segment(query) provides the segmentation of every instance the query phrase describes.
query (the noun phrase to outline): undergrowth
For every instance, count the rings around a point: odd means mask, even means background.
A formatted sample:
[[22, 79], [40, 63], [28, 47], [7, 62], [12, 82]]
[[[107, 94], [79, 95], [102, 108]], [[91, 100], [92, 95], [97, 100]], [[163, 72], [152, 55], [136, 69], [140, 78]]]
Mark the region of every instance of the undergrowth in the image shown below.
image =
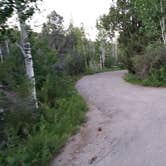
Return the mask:
[[135, 84], [137, 84], [145, 86], [160, 87], [166, 87], [166, 66], [163, 66], [158, 69], [153, 69], [150, 74], [146, 77], [142, 79], [137, 76], [133, 74], [129, 73], [125, 75], [124, 79], [129, 82]]
[[[74, 83], [68, 82], [65, 86], [65, 93], [70, 92], [68, 95], [60, 96], [54, 100], [54, 105], [52, 105], [52, 100], [50, 104], [49, 101], [51, 99], [47, 99], [47, 93], [51, 93], [52, 87], [48, 87], [51, 88], [46, 90], [41, 94], [46, 96], [43, 103], [40, 104], [40, 108], [38, 110], [34, 110], [34, 113], [31, 112], [33, 110], [24, 110], [28, 107], [21, 107], [21, 110], [18, 110], [13, 113], [8, 113], [7, 116], [8, 126], [5, 126], [4, 134], [6, 135], [6, 139], [3, 146], [0, 151], [0, 165], [3, 166], [9, 165], [7, 166], [44, 166], [49, 165], [49, 161], [56, 155], [62, 146], [64, 146], [67, 139], [78, 130], [80, 125], [85, 121], [85, 114], [87, 110], [86, 104], [82, 98], [78, 94], [74, 86]], [[26, 119], [32, 115], [29, 115], [32, 113], [33, 118], [37, 111], [37, 116], [33, 123], [32, 119]], [[48, 88], [46, 84], [44, 89]], [[17, 123], [17, 119], [19, 119], [19, 123]], [[14, 120], [15, 126], [13, 123]], [[16, 130], [17, 124], [18, 126]]]

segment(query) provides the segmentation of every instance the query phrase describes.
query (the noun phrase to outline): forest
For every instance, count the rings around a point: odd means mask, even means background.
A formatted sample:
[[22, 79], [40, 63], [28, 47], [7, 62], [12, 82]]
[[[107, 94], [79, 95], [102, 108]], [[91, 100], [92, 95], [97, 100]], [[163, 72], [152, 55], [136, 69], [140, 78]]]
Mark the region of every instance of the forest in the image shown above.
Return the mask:
[[[46, 165], [65, 143], [68, 138], [78, 130], [80, 124], [86, 120], [85, 115], [87, 107], [83, 99], [78, 94], [75, 88], [75, 82], [85, 74], [90, 74], [108, 69], [115, 65], [116, 61], [112, 54], [112, 44], [104, 36], [101, 32], [95, 42], [87, 38], [83, 26], [75, 27], [72, 22], [67, 29], [64, 28], [63, 19], [55, 10], [48, 15], [47, 20], [43, 25], [40, 33], [34, 32], [26, 22], [34, 13], [37, 9], [36, 5], [36, 0], [27, 0], [29, 1], [19, 0], [15, 1], [9, 0], [4, 0], [0, 2], [0, 146], [0, 165]], [[11, 27], [7, 21], [14, 14], [18, 16], [19, 26]]]
[[127, 0], [125, 1], [121, 0], [117, 0], [115, 4], [111, 6], [108, 13], [100, 17], [99, 22], [99, 26], [107, 32], [110, 37], [114, 36], [119, 31], [118, 46], [118, 55], [121, 60], [127, 69], [128, 69], [129, 73], [125, 78], [128, 81], [132, 83], [141, 84], [147, 86], [165, 86], [166, 84], [166, 50], [166, 0]]
[[[108, 13], [101, 16], [96, 20], [96, 26], [98, 30], [98, 34], [95, 41], [88, 38], [83, 25], [79, 27], [73, 25], [72, 20], [69, 26], [65, 29], [63, 16], [59, 15], [56, 11], [51, 11], [42, 27], [41, 32], [35, 32], [28, 23], [34, 13], [38, 10], [37, 3], [38, 0], [0, 0], [0, 165], [5, 166], [29, 165], [34, 166], [38, 165], [43, 166], [49, 165], [50, 161], [58, 154], [60, 150], [65, 144], [68, 138], [79, 130], [80, 125], [86, 121], [86, 113], [88, 109], [84, 100], [78, 93], [75, 87], [76, 82], [84, 75], [113, 70], [126, 69], [130, 72], [124, 76], [126, 81], [136, 84], [141, 84], [147, 86], [166, 86], [166, 0], [121, 0], [113, 1]], [[14, 26], [9, 25], [7, 20], [14, 15], [17, 16], [18, 23]], [[112, 42], [115, 37], [119, 37], [116, 43]]]

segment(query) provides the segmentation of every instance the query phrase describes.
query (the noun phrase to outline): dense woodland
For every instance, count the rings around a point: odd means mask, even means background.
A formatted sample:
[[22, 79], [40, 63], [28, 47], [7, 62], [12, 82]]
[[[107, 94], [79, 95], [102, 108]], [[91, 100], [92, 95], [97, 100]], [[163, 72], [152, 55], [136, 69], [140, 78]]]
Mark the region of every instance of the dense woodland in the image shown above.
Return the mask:
[[110, 8], [108, 13], [100, 17], [98, 23], [100, 28], [104, 29], [111, 38], [119, 31], [118, 46], [118, 52], [119, 57], [129, 71], [131, 73], [124, 78], [131, 82], [136, 83], [140, 83], [144, 85], [153, 86], [166, 86], [166, 24], [166, 1], [164, 0], [117, 0]]
[[[36, 0], [4, 0], [0, 2], [0, 165], [32, 165], [47, 165], [65, 143], [68, 137], [75, 133], [81, 123], [85, 121], [85, 113], [87, 110], [84, 100], [80, 97], [75, 89], [75, 82], [85, 73], [89, 74], [104, 70], [113, 66], [117, 63], [117, 59], [113, 56], [115, 53], [112, 48], [112, 44], [100, 30], [96, 42], [88, 39], [83, 26], [75, 27], [71, 21], [69, 27], [65, 29], [63, 17], [59, 15], [56, 11], [52, 11], [47, 17], [47, 21], [43, 24], [41, 32], [34, 32], [31, 28], [27, 21], [31, 19], [31, 17], [38, 9], [36, 6]], [[16, 15], [18, 20], [19, 26], [11, 27], [7, 21], [12, 15]]]
[[[0, 165], [18, 166], [21, 165], [48, 165], [51, 160], [59, 151], [69, 137], [76, 132], [81, 124], [86, 120], [85, 115], [87, 108], [85, 102], [78, 94], [75, 88], [75, 83], [81, 76], [107, 70], [126, 67], [130, 73], [124, 78], [130, 82], [153, 86], [166, 86], [166, 0], [118, 0], [110, 6], [109, 12], [98, 18], [96, 25], [98, 31], [98, 35], [95, 41], [90, 40], [87, 36], [83, 26], [75, 27], [71, 21], [69, 27], [65, 28], [63, 22], [63, 16], [60, 16], [56, 11], [52, 11], [47, 17], [47, 21], [43, 24], [41, 32], [35, 32], [27, 22], [38, 9], [36, 5], [37, 0], [0, 0]], [[12, 27], [8, 25], [8, 21], [13, 15], [17, 15], [19, 26]], [[117, 33], [119, 35], [117, 44], [112, 42]]]

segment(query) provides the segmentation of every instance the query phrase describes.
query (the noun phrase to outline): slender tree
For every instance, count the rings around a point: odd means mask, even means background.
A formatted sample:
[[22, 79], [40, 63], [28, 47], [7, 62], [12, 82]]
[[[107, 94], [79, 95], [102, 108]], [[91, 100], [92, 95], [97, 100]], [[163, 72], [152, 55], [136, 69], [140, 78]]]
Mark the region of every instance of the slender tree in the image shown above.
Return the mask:
[[3, 63], [3, 56], [1, 46], [0, 44], [0, 62]]
[[30, 44], [28, 40], [28, 34], [26, 29], [26, 25], [25, 21], [29, 18], [34, 14], [36, 7], [37, 9], [36, 4], [37, 0], [2, 0], [4, 1], [0, 1], [0, 17], [1, 29], [5, 29], [7, 27], [6, 23], [9, 17], [10, 18], [13, 14], [17, 13], [18, 18], [19, 22], [21, 40], [20, 41], [17, 45], [20, 49], [24, 57], [25, 66], [26, 72], [26, 74], [31, 84], [30, 88], [30, 94], [32, 99], [35, 103], [36, 108], [38, 108], [37, 97], [36, 97], [35, 78], [33, 64], [33, 62], [31, 52], [31, 48]]

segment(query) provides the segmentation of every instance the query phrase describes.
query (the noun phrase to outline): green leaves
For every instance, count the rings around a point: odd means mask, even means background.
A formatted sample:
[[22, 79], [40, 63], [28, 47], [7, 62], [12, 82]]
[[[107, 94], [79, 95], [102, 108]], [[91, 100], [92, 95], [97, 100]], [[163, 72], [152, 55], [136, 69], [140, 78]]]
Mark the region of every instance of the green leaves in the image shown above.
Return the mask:
[[139, 14], [139, 19], [141, 19], [144, 25], [144, 28], [148, 36], [159, 36], [159, 33], [161, 37], [161, 33], [160, 20], [163, 19], [161, 18], [166, 16], [166, 1], [164, 0], [145, 0], [147, 1], [141, 0], [132, 0], [135, 2], [135, 6]]
[[19, 10], [20, 11], [22, 15], [22, 19], [24, 19], [24, 21], [28, 19], [28, 18], [32, 16], [37, 8], [36, 3], [39, 0], [0, 0], [0, 28], [5, 28], [7, 20], [13, 15], [16, 10]]

